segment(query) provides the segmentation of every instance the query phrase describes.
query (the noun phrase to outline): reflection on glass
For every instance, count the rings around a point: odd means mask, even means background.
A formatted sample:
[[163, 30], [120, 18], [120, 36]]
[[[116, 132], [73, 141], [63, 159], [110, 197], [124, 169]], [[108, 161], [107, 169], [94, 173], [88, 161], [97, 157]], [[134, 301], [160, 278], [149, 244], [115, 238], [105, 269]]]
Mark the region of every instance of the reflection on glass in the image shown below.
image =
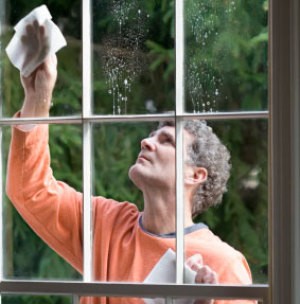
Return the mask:
[[[57, 214], [53, 208], [59, 202], [55, 197], [61, 186], [53, 180], [47, 166], [47, 146], [45, 125], [38, 125], [32, 132], [31, 139], [35, 138], [28, 147], [27, 156], [30, 161], [21, 160], [21, 155], [17, 152], [12, 158], [11, 164], [14, 169], [10, 170], [11, 177], [8, 181], [10, 190], [8, 192], [24, 220], [18, 214], [7, 198], [5, 198], [4, 213], [4, 274], [6, 278], [21, 278], [76, 279], [80, 277], [79, 273], [47, 246], [49, 245], [61, 255], [66, 256], [64, 249], [71, 247], [72, 240], [71, 233], [67, 233], [67, 219], [71, 218], [69, 214], [58, 206]], [[73, 125], [52, 125], [50, 130], [51, 165], [56, 179], [65, 182], [79, 190], [81, 189], [82, 180], [81, 167], [81, 127]], [[10, 126], [4, 129], [4, 155], [7, 156], [8, 145], [10, 140]], [[20, 132], [15, 138], [17, 147], [22, 142]], [[48, 245], [41, 241], [28, 226], [32, 226], [35, 231]], [[21, 171], [25, 162], [30, 170]], [[14, 190], [19, 187], [20, 179], [23, 179], [21, 190]], [[70, 257], [66, 260], [74, 266], [74, 261]], [[63, 248], [59, 240], [65, 239]], [[27, 171], [25, 175], [19, 173]], [[77, 261], [77, 270], [80, 263]], [[24, 200], [23, 195], [28, 198]]]
[[268, 39], [267, 20], [268, 8], [267, 1], [234, 1], [189, 1], [185, 2], [185, 20], [186, 52], [185, 56], [186, 70], [186, 111], [195, 113], [206, 112], [253, 110], [263, 110], [267, 108], [267, 43]]
[[95, 0], [93, 4], [94, 58], [94, 112], [101, 114], [115, 114], [152, 113], [173, 110], [174, 92], [174, 35], [172, 25], [174, 21], [174, 2], [162, 4], [147, 2], [138, 0], [120, 1], [122, 0], [102, 1]]
[[[228, 148], [231, 154], [231, 161], [232, 167], [226, 193], [223, 198], [222, 203], [215, 208], [211, 208], [205, 212], [197, 216], [195, 220], [198, 224], [203, 223], [209, 227], [213, 232], [244, 255], [249, 263], [252, 274], [252, 279], [254, 283], [266, 283], [268, 279], [268, 205], [267, 174], [268, 170], [267, 165], [267, 120], [246, 120], [242, 121], [210, 122], [210, 124]], [[186, 256], [193, 254], [186, 246]], [[209, 260], [213, 253], [207, 256], [204, 260]], [[188, 243], [189, 236], [187, 234], [186, 239], [186, 243]], [[223, 279], [219, 273], [219, 280]]]

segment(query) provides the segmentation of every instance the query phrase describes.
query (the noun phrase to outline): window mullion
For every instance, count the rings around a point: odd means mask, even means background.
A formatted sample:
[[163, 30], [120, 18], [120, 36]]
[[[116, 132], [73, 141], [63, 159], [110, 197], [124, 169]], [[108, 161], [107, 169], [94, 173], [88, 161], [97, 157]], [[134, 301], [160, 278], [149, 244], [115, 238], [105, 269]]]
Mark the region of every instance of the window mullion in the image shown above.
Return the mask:
[[77, 295], [73, 295], [72, 298], [72, 304], [79, 304], [80, 302], [80, 297]]
[[300, 244], [300, 225], [299, 221], [300, 217], [300, 209], [299, 205], [300, 197], [300, 192], [299, 188], [300, 180], [300, 125], [299, 121], [300, 115], [300, 108], [299, 104], [300, 96], [300, 21], [299, 17], [300, 13], [300, 6], [299, 1], [293, 1], [292, 6], [292, 28], [291, 32], [292, 36], [292, 48], [291, 53], [292, 65], [292, 79], [291, 83], [292, 93], [292, 128], [291, 133], [292, 143], [292, 187], [293, 191], [292, 196], [292, 216], [293, 214], [292, 223], [292, 264], [295, 266], [292, 268], [293, 294], [293, 303], [299, 302], [300, 296], [300, 292], [299, 288], [300, 284], [300, 264], [299, 260]]
[[[174, 118], [174, 115], [169, 113], [165, 113], [161, 114], [150, 114], [128, 115], [122, 115], [118, 116], [114, 115], [84, 115], [84, 119], [80, 116], [55, 116], [47, 117], [25, 118], [0, 118], [0, 126], [14, 125], [21, 124], [46, 124], [82, 124], [83, 120], [95, 123], [106, 122], [153, 122], [162, 121]], [[176, 114], [177, 118], [188, 119], [194, 119], [211, 120], [209, 121], [218, 120], [232, 120], [255, 119], [266, 119], [270, 116], [268, 111], [237, 111], [235, 112], [212, 112], [190, 113]]]
[[[4, 249], [3, 238], [4, 227], [3, 216], [3, 205], [4, 201], [3, 192], [3, 186], [4, 182], [3, 175], [3, 155], [2, 157], [3, 149], [3, 130], [4, 129], [0, 128], [0, 184], [0, 196], [1, 200], [0, 207], [0, 247], [1, 245], [0, 252], [0, 283], [3, 279], [3, 275], [4, 277], [3, 270], [3, 253]], [[0, 37], [2, 37], [3, 31], [3, 27], [5, 19], [4, 20], [5, 12], [5, 3], [4, 1], [0, 1]], [[2, 74], [2, 69], [0, 69], [0, 101], [3, 101], [2, 90], [3, 77]], [[0, 102], [0, 116], [1, 118], [3, 114], [2, 109], [2, 102]], [[2, 52], [2, 42], [0, 39], [0, 55]], [[1, 293], [0, 294], [0, 304], [1, 304], [2, 300]]]
[[184, 281], [184, 213], [184, 198], [183, 175], [183, 122], [182, 118], [177, 117], [177, 115], [182, 115], [184, 111], [184, 0], [176, 0], [175, 14], [176, 26], [176, 40], [175, 42], [176, 54], [176, 128], [176, 283], [181, 285]]
[[[1, 200], [0, 207], [0, 247], [1, 245], [0, 252], [0, 283], [3, 279], [4, 274], [3, 271], [3, 264], [4, 266], [3, 259], [3, 252], [5, 247], [3, 245], [3, 232], [4, 228], [3, 215], [3, 202], [4, 204], [3, 195], [3, 186], [4, 182], [3, 175], [3, 159], [2, 155], [3, 149], [3, 131], [1, 127], [0, 129], [0, 182], [1, 180], [0, 187], [0, 196]], [[1, 301], [1, 293], [0, 296], [0, 304], [1, 304], [2, 299]], [[0, 79], [1, 82], [1, 77]]]
[[[83, 280], [89, 283], [92, 279], [92, 224], [91, 218], [92, 216], [91, 205], [91, 158], [92, 136], [92, 127], [90, 121], [84, 121], [83, 124], [83, 241], [84, 239], [83, 248]], [[92, 92], [92, 74], [91, 65], [92, 51], [91, 47], [92, 43], [91, 26], [92, 21], [91, 8], [91, 0], [84, 0], [82, 3], [82, 60], [83, 64], [82, 69], [83, 96], [82, 107], [82, 112], [83, 118], [91, 116]]]
[[183, 136], [183, 121], [179, 120], [176, 120], [176, 284], [183, 284], [184, 278], [184, 262], [185, 258], [184, 251], [184, 202], [183, 171]]

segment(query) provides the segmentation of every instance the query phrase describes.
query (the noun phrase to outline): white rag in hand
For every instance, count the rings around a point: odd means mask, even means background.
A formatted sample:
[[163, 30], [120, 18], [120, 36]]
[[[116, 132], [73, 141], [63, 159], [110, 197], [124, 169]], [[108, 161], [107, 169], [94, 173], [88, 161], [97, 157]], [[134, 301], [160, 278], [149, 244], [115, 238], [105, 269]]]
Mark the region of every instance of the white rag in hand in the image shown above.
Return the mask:
[[42, 63], [49, 54], [53, 54], [66, 45], [66, 41], [59, 28], [51, 21], [52, 17], [46, 5], [42, 5], [33, 10], [29, 14], [19, 21], [15, 27], [15, 34], [6, 48], [6, 52], [13, 65], [18, 68], [23, 76], [27, 77]]
[[[155, 284], [172, 283], [176, 283], [176, 253], [172, 249], [168, 249], [155, 266], [146, 278], [143, 283], [146, 284]], [[189, 284], [195, 284], [196, 272], [192, 270], [188, 265], [184, 265], [184, 283]], [[165, 299], [163, 298], [143, 298], [145, 304], [165, 304]], [[183, 299], [174, 299], [173, 302], [175, 304], [190, 304], [194, 303], [194, 299]]]

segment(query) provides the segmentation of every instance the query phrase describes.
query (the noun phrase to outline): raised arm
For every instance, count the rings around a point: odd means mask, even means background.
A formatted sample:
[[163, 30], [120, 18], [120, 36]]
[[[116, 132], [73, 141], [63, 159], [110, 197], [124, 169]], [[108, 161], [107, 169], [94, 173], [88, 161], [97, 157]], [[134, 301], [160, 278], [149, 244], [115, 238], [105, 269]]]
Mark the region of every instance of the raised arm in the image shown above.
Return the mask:
[[[12, 136], [8, 160], [7, 181], [6, 190], [9, 198], [23, 218], [44, 241], [78, 270], [82, 271], [82, 207], [82, 195], [66, 184], [55, 179], [50, 168], [50, 150], [48, 144], [48, 124], [39, 124], [32, 126], [23, 124], [12, 128]], [[18, 116], [25, 117], [48, 117], [54, 87], [57, 75], [57, 57], [53, 55], [47, 58], [28, 78], [20, 76], [25, 95], [23, 106]]]

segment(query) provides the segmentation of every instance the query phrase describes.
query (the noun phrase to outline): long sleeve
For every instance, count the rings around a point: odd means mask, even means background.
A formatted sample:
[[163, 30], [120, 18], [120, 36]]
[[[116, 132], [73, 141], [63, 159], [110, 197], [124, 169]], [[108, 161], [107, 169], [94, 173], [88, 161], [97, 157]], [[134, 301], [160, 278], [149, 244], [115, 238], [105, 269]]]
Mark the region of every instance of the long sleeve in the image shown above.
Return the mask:
[[39, 125], [29, 132], [24, 132], [16, 128], [12, 128], [12, 136], [8, 160], [7, 181], [6, 190], [9, 198], [23, 218], [40, 237], [51, 247], [72, 265], [76, 269], [81, 272], [82, 266], [82, 194], [76, 191], [63, 182], [56, 181], [52, 173], [50, 166], [50, 155], [48, 143], [48, 125]]

